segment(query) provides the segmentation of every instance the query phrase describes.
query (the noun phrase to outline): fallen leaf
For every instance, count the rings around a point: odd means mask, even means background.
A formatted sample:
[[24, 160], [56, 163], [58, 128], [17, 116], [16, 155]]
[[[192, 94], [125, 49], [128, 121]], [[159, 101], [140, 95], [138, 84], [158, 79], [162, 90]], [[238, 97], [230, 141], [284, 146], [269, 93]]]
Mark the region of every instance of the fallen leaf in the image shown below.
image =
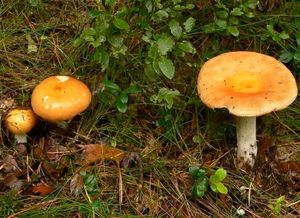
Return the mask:
[[70, 188], [71, 194], [75, 194], [73, 195], [78, 196], [82, 189], [84, 185], [84, 181], [82, 176], [79, 174], [75, 174], [75, 176], [71, 179], [70, 184]]
[[4, 160], [3, 162], [4, 162], [3, 168], [4, 168], [6, 172], [12, 172], [17, 170], [21, 170], [20, 169], [17, 162], [14, 157], [15, 156], [9, 155], [7, 155]]
[[284, 162], [277, 164], [277, 167], [276, 167], [279, 173], [283, 174], [287, 174], [291, 176], [299, 177], [300, 175], [300, 163], [297, 161], [286, 161], [288, 162]]
[[44, 182], [43, 181], [37, 184], [32, 187], [32, 192], [41, 196], [45, 196], [52, 192], [54, 189], [50, 186]]
[[104, 144], [88, 144], [86, 145], [78, 145], [79, 147], [83, 149], [81, 161], [82, 162], [86, 164], [94, 163], [95, 162], [101, 160], [112, 160], [119, 164], [124, 157], [126, 156], [126, 152], [125, 152], [122, 150], [115, 148], [111, 146], [108, 146]]
[[3, 182], [5, 185], [6, 186], [12, 189], [21, 190], [24, 184], [25, 183], [21, 180], [17, 178], [18, 174], [14, 172], [9, 174], [4, 178]]

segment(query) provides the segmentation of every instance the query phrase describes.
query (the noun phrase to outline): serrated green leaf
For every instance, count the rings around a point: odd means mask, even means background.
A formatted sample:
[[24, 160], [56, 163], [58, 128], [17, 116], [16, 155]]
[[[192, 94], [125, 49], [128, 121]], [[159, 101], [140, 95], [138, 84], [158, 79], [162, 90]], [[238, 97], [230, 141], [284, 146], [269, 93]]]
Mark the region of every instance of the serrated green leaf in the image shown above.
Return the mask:
[[113, 22], [114, 26], [121, 30], [129, 30], [130, 27], [128, 23], [124, 20], [120, 18], [115, 17]]
[[169, 27], [173, 36], [175, 36], [177, 39], [180, 38], [180, 37], [182, 33], [182, 27], [180, 26], [178, 21], [174, 19], [172, 19], [169, 23]]
[[186, 32], [191, 32], [193, 29], [195, 25], [196, 19], [192, 17], [189, 17], [184, 23], [184, 28]]
[[161, 71], [168, 79], [172, 79], [174, 76], [175, 72], [175, 68], [173, 62], [169, 59], [165, 57], [162, 57], [160, 61], [158, 63], [159, 67]]
[[217, 183], [215, 184], [216, 186], [217, 191], [222, 194], [227, 194], [228, 193], [228, 189], [227, 188], [224, 184], [220, 182], [221, 183]]
[[158, 50], [161, 55], [166, 55], [167, 53], [168, 52], [172, 50], [175, 44], [175, 43], [172, 37], [166, 34], [162, 34], [164, 35], [160, 35], [162, 36], [157, 40]]
[[181, 42], [178, 44], [178, 48], [185, 52], [193, 54], [197, 53], [196, 52], [196, 50], [192, 44], [193, 43], [191, 43], [187, 41], [182, 41], [184, 42]]
[[227, 26], [227, 31], [232, 35], [236, 37], [239, 36], [239, 31], [236, 26], [229, 26], [228, 28]]

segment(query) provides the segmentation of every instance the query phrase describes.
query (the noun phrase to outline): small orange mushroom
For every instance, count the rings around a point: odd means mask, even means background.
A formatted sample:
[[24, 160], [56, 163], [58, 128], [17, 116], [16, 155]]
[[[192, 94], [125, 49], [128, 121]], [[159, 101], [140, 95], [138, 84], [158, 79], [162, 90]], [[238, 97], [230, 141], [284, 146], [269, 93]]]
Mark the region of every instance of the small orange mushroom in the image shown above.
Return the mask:
[[254, 52], [240, 51], [235, 52], [230, 52], [219, 55], [206, 62], [202, 67], [198, 76], [198, 93], [203, 103], [212, 108], [227, 108], [230, 113], [237, 116], [237, 147], [238, 167], [243, 168], [253, 167], [257, 153], [256, 130], [256, 117], [262, 115], [288, 107], [295, 99], [298, 93], [296, 82], [294, 77], [287, 67], [276, 59], [267, 55]]
[[27, 138], [26, 134], [32, 130], [36, 123], [36, 116], [32, 110], [30, 109], [13, 109], [8, 112], [8, 113], [5, 119], [5, 123], [8, 130], [12, 133], [13, 133], [18, 143], [27, 143]]

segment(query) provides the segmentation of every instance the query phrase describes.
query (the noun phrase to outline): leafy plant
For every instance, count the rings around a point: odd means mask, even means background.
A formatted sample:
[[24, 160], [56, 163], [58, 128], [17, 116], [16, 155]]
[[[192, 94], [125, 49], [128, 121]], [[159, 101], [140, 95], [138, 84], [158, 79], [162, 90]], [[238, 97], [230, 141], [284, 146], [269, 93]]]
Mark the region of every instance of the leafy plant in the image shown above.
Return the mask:
[[225, 169], [221, 168], [220, 168], [216, 170], [213, 175], [211, 175], [209, 179], [210, 189], [215, 192], [217, 193], [226, 194], [228, 193], [228, 191], [227, 187], [223, 184], [223, 180], [225, 179], [227, 175], [227, 171]]
[[115, 83], [111, 81], [107, 80], [105, 80], [104, 83], [105, 89], [109, 91], [115, 98], [114, 103], [117, 108], [119, 112], [125, 113], [127, 110], [127, 106], [130, 93], [131, 94], [136, 94], [140, 92], [140, 88], [138, 86], [134, 85], [127, 88], [123, 90]]
[[173, 90], [165, 88], [160, 88], [158, 94], [154, 95], [151, 96], [150, 99], [152, 102], [157, 103], [165, 102], [168, 104], [166, 105], [168, 109], [171, 109], [173, 105], [174, 101], [175, 98], [180, 95], [180, 92], [177, 90]]
[[298, 33], [296, 33], [295, 36], [296, 46], [291, 49], [291, 51], [287, 50], [281, 52], [280, 56], [280, 60], [284, 63], [292, 63], [293, 67], [296, 69], [300, 69], [300, 32]]
[[80, 172], [80, 174], [83, 178], [84, 184], [84, 186], [85, 188], [88, 193], [88, 194], [93, 195], [97, 194], [99, 191], [98, 183], [97, 178], [95, 175], [88, 173], [84, 171]]
[[207, 190], [209, 184], [208, 182], [208, 178], [204, 169], [200, 169], [197, 167], [193, 166], [189, 168], [189, 172], [191, 177], [194, 182], [193, 181], [192, 192], [192, 197], [196, 198], [197, 197], [203, 197], [205, 194]]
[[268, 206], [273, 212], [276, 216], [280, 215], [282, 207], [283, 204], [285, 200], [285, 196], [281, 196], [275, 200], [274, 204], [271, 204], [271, 202]]
[[222, 33], [226, 35], [231, 35], [237, 37], [240, 33], [238, 27], [240, 25], [240, 21], [250, 19], [254, 17], [254, 13], [253, 12], [259, 1], [255, 0], [249, 0], [244, 2], [242, 1], [238, 1], [238, 4], [231, 7], [230, 8], [228, 4], [221, 2], [223, 1], [217, 1], [217, 2], [214, 7], [214, 8], [218, 9], [214, 12], [214, 22], [208, 24], [203, 27], [204, 32], [209, 33], [221, 32]]
[[225, 179], [227, 175], [227, 171], [225, 169], [221, 168], [217, 169], [214, 173], [208, 177], [205, 170], [198, 167], [193, 166], [189, 168], [189, 172], [193, 181], [194, 181], [192, 188], [192, 196], [195, 197], [203, 197], [205, 194], [209, 186], [212, 191], [218, 193], [222, 194], [226, 194], [229, 192], [228, 191], [227, 187], [223, 184], [223, 180]]

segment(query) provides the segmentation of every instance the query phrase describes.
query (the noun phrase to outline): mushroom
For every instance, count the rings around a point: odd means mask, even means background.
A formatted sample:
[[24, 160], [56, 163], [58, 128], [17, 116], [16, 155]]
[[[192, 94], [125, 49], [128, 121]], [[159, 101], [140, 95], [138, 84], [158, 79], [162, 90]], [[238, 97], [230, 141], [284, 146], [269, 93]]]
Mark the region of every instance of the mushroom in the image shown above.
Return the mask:
[[229, 52], [216, 56], [205, 63], [202, 67], [198, 76], [198, 93], [200, 98], [204, 104], [211, 108], [227, 108], [231, 114], [236, 115], [237, 152], [237, 164], [239, 168], [246, 169], [252, 168], [255, 162], [255, 158], [257, 153], [256, 124], [256, 117], [262, 115], [288, 107], [295, 99], [298, 93], [295, 79], [291, 72], [280, 62], [270, 56], [254, 52], [240, 51]]
[[51, 122], [58, 123], [63, 121], [70, 120], [77, 115], [82, 112], [87, 108], [91, 101], [92, 96], [90, 90], [84, 83], [77, 79], [69, 76], [52, 76], [47, 78], [38, 84], [33, 91], [32, 94], [31, 102], [33, 110], [37, 115], [46, 120]]
[[27, 136], [26, 134], [32, 130], [36, 123], [36, 117], [34, 113], [31, 109], [11, 109], [6, 116], [5, 121], [6, 126], [10, 132], [14, 134], [17, 143], [27, 143]]

